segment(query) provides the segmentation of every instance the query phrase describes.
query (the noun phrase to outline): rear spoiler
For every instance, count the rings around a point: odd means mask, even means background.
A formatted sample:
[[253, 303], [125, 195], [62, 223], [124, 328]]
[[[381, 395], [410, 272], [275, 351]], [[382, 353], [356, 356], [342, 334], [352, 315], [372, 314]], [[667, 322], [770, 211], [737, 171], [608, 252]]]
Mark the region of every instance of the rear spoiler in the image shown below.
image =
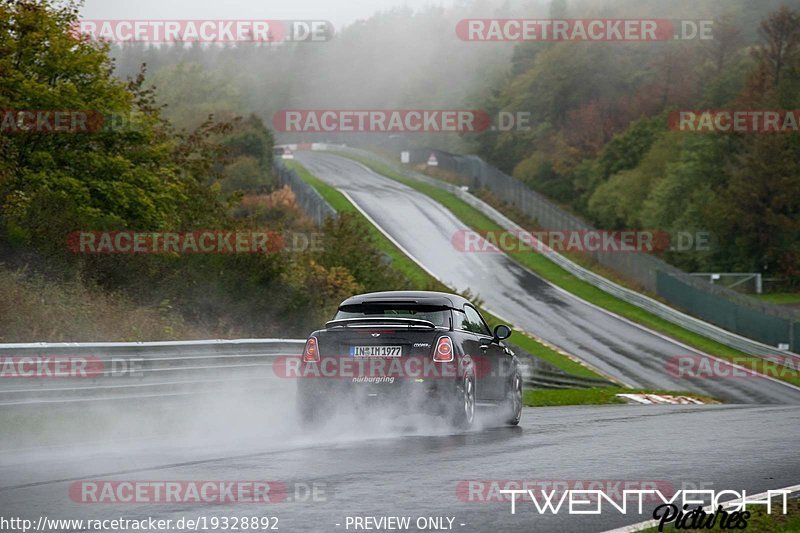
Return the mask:
[[379, 325], [387, 325], [392, 326], [401, 325], [405, 325], [409, 327], [424, 327], [433, 329], [437, 328], [435, 324], [426, 320], [398, 317], [361, 317], [359, 318], [352, 318], [333, 320], [326, 323], [326, 328], [345, 327], [373, 327]]

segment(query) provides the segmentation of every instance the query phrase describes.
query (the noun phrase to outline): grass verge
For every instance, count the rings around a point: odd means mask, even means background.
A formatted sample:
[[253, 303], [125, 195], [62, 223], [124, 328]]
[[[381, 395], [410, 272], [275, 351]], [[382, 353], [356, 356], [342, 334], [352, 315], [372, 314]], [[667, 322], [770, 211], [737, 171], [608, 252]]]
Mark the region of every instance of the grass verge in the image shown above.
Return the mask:
[[[591, 303], [684, 343], [697, 349], [735, 362], [749, 368], [757, 369], [763, 360], [734, 349], [685, 329], [611, 295], [592, 285], [577, 278], [539, 253], [518, 251], [507, 253], [518, 262], [557, 286]], [[432, 185], [409, 178], [397, 172], [387, 165], [359, 156], [337, 152], [336, 154], [358, 161], [377, 173], [398, 181], [427, 195], [447, 208], [467, 227], [475, 230], [504, 231], [502, 227], [487, 216], [451, 193]], [[793, 372], [779, 374], [774, 376], [787, 382], [800, 386], [800, 377]], [[513, 243], [508, 247], [512, 249], [518, 248]]]
[[[787, 500], [786, 514], [784, 514], [781, 499], [773, 499], [772, 513], [768, 515], [764, 505], [748, 505], [747, 510], [751, 516], [747, 519], [746, 532], [751, 533], [800, 533], [800, 498], [794, 497]], [[719, 518], [712, 528], [698, 530], [705, 531], [731, 531], [734, 527], [721, 528]], [[673, 523], [665, 524], [663, 531], [677, 531]], [[660, 531], [657, 527], [642, 530], [642, 533], [655, 533]]]
[[289, 160], [284, 162], [288, 168], [295, 171], [301, 179], [316, 189], [325, 200], [339, 213], [347, 213], [359, 218], [368, 230], [377, 248], [391, 258], [393, 267], [406, 276], [415, 287], [425, 288], [429, 290], [437, 290], [446, 289], [443, 285], [429, 275], [410, 259], [390, 241], [356, 209], [353, 205], [341, 192], [317, 178], [298, 162]]
[[800, 306], [800, 294], [796, 293], [770, 293], [766, 294], [762, 294], [750, 295], [762, 301], [769, 303], [780, 305], [793, 305]]
[[616, 394], [654, 394], [692, 397], [707, 403], [718, 403], [717, 401], [709, 397], [692, 393], [645, 390], [610, 387], [602, 388], [576, 389], [532, 390], [525, 391], [523, 401], [525, 406], [535, 407], [590, 405], [628, 404], [625, 400], [617, 397]]
[[127, 342], [155, 340], [199, 339], [209, 334], [202, 329], [187, 323], [167, 302], [159, 307], [138, 304], [121, 292], [109, 292], [81, 279], [55, 280], [21, 270], [9, 270], [0, 263], [0, 342], [87, 342], [97, 339]]

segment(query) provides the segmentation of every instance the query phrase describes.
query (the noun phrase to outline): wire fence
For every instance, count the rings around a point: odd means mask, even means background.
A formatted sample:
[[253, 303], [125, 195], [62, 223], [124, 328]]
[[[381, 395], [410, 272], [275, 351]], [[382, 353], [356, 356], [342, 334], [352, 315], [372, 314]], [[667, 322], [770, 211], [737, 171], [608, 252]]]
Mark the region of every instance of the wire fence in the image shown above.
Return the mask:
[[[612, 270], [624, 278], [665, 299], [671, 304], [696, 316], [733, 332], [776, 347], [783, 345], [795, 351], [800, 351], [800, 339], [796, 334], [800, 318], [795, 310], [760, 301], [723, 286], [712, 284], [692, 276], [655, 256], [641, 252], [587, 251], [586, 254], [600, 264]], [[493, 167], [477, 156], [458, 155], [431, 149], [410, 150], [410, 164], [427, 163], [431, 155], [435, 155], [439, 168], [455, 173], [465, 178], [467, 185], [474, 189], [485, 189], [506, 203], [514, 207], [536, 222], [537, 226], [544, 230], [567, 230], [592, 231], [596, 228], [568, 212], [518, 180]]]
[[[626, 277], [628, 273], [639, 273], [643, 281], [653, 277], [652, 283], [640, 283], [666, 300], [672, 307], [612, 282], [549, 249], [546, 254], [550, 259], [579, 278], [613, 295], [685, 328], [747, 353], [777, 361], [789, 351], [800, 352], [800, 321], [794, 311], [763, 303], [724, 287], [714, 285], [689, 275], [655, 257], [642, 253], [602, 253], [594, 256], [597, 261]], [[567, 212], [515, 179], [491, 167], [476, 156], [459, 156], [436, 150], [419, 149], [410, 151], [410, 164], [426, 163], [432, 154], [436, 156], [440, 168], [462, 175], [473, 189], [485, 189], [524, 212], [546, 230], [593, 230], [592, 226]], [[337, 149], [388, 164], [407, 176], [449, 191], [495, 220], [506, 230], [519, 232], [522, 228], [481, 200], [457, 186], [414, 171], [396, 161], [390, 161], [369, 151], [341, 147]], [[676, 281], [672, 285], [664, 280]]]

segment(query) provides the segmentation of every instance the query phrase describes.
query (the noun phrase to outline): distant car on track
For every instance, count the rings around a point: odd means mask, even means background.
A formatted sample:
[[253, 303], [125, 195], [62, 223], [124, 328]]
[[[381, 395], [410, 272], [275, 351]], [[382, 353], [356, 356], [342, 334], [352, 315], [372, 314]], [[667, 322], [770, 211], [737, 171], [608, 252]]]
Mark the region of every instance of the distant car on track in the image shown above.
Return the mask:
[[456, 427], [467, 428], [473, 426], [477, 406], [493, 407], [503, 423], [518, 425], [522, 410], [522, 379], [517, 356], [502, 342], [512, 334], [508, 326], [500, 325], [491, 330], [475, 306], [464, 297], [440, 292], [400, 291], [372, 293], [354, 296], [341, 303], [335, 316], [324, 329], [313, 332], [308, 338], [300, 364], [298, 385], [297, 390], [297, 408], [302, 422], [312, 423], [325, 419], [337, 412], [379, 405], [415, 412], [423, 412], [446, 416]]

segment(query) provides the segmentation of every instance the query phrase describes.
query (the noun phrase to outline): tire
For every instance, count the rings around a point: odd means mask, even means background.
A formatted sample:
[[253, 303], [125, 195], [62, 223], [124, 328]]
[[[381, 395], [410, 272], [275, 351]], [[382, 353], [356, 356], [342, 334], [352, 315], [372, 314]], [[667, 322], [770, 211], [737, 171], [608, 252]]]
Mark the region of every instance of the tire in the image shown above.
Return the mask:
[[523, 381], [521, 375], [517, 372], [512, 379], [512, 386], [508, 393], [505, 404], [504, 413], [506, 425], [517, 426], [521, 419], [523, 403]]
[[464, 430], [469, 429], [474, 425], [476, 407], [475, 392], [475, 380], [473, 376], [465, 376], [458, 390], [454, 407], [453, 422], [454, 426]]

